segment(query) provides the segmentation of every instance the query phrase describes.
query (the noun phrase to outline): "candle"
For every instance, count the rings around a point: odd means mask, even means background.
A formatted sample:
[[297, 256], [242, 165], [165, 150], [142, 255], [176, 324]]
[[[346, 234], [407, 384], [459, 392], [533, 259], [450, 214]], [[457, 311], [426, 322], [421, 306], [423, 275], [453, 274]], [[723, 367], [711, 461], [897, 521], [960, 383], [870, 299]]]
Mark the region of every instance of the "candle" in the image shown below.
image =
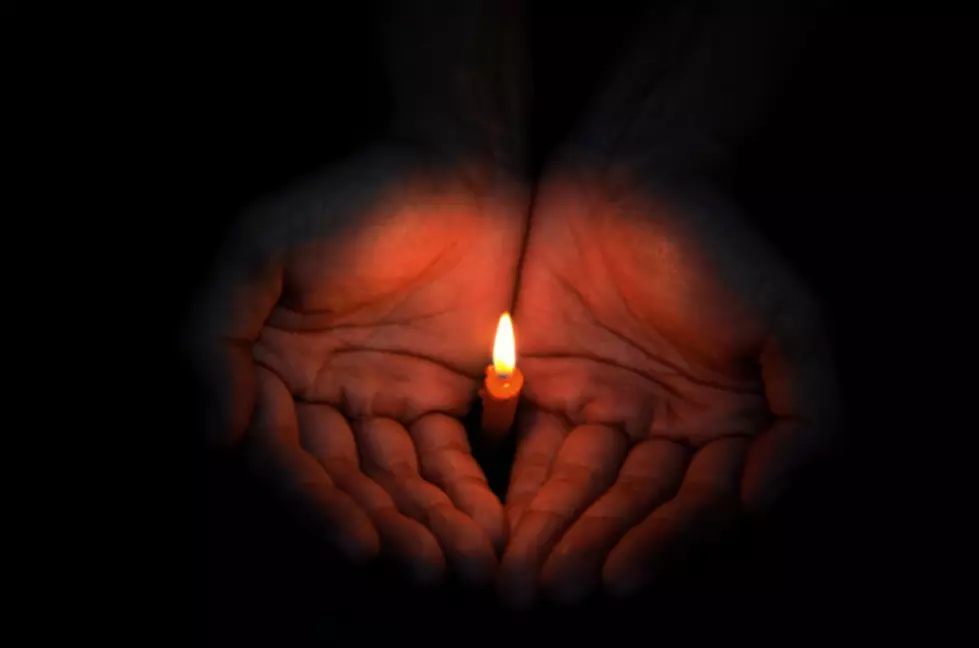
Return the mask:
[[500, 319], [496, 334], [493, 351], [493, 363], [487, 367], [483, 388], [480, 392], [482, 403], [482, 432], [491, 437], [500, 438], [508, 432], [513, 422], [519, 397], [524, 381], [523, 375], [516, 366], [515, 341], [511, 318], [508, 313], [504, 313]]

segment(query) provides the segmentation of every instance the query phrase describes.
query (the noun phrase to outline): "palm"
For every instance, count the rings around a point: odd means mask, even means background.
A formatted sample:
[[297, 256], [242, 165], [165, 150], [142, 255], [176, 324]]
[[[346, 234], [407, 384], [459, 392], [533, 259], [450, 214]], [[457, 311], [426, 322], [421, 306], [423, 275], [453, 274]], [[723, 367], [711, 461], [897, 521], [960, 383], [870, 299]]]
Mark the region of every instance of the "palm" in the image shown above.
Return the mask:
[[552, 174], [539, 193], [518, 295], [516, 322], [529, 407], [521, 423], [523, 437], [506, 502], [512, 537], [504, 561], [504, 584], [514, 602], [528, 603], [540, 583], [558, 598], [577, 599], [600, 581], [616, 592], [634, 590], [667, 549], [690, 539], [690, 532], [726, 519], [744, 501], [750, 505], [767, 486], [772, 443], [750, 444], [751, 438], [770, 428], [777, 445], [787, 423], [803, 409], [798, 381], [784, 370], [784, 364], [811, 357], [816, 347], [801, 349], [795, 340], [813, 340], [814, 313], [809, 300], [781, 265], [722, 205], [688, 202], [633, 175], [606, 175], [568, 169]]
[[388, 152], [365, 155], [337, 171], [320, 176], [258, 208], [240, 237], [248, 251], [238, 258], [255, 259], [250, 289], [236, 309], [250, 311], [259, 327], [248, 335], [257, 375], [255, 413], [247, 437], [265, 476], [300, 509], [299, 515], [317, 526], [353, 554], [371, 554], [378, 544], [404, 560], [425, 581], [439, 578], [447, 561], [464, 576], [477, 580], [490, 576], [504, 531], [502, 508], [470, 454], [464, 431], [456, 417], [466, 412], [488, 353], [487, 345], [500, 312], [508, 307], [521, 234], [519, 197], [497, 178], [450, 176], [423, 165], [417, 156]]

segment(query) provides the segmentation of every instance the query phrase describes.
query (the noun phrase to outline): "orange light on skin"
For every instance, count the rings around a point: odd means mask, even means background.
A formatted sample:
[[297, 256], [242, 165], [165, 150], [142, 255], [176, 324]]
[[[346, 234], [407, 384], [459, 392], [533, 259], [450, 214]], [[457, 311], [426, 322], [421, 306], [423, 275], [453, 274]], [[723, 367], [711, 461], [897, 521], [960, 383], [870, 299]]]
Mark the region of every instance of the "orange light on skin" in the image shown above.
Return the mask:
[[516, 344], [512, 322], [508, 313], [504, 313], [501, 317], [498, 325], [493, 348], [493, 364], [487, 366], [483, 389], [480, 393], [482, 400], [482, 428], [484, 433], [494, 437], [505, 435], [512, 425], [524, 380], [522, 373], [516, 366]]

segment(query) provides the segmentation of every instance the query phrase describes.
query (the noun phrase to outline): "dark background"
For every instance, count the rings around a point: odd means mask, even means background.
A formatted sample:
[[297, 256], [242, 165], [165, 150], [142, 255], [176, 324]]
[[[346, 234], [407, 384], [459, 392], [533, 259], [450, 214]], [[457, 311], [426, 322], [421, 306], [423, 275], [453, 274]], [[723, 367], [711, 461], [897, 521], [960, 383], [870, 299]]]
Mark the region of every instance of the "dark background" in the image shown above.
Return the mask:
[[[239, 474], [234, 458], [207, 454], [188, 429], [195, 462], [190, 505], [195, 514], [192, 541], [196, 557], [192, 588], [197, 631], [213, 645], [319, 645], [392, 640], [457, 645], [498, 640], [544, 644], [588, 639], [586, 630], [649, 644], [669, 635], [689, 640], [717, 633], [736, 639], [883, 628], [911, 604], [907, 591], [937, 569], [926, 544], [943, 537], [940, 504], [923, 485], [941, 474], [937, 437], [954, 431], [920, 403], [948, 403], [943, 370], [920, 359], [939, 348], [934, 336], [953, 334], [947, 304], [959, 290], [943, 267], [949, 242], [961, 233], [963, 216], [975, 211], [976, 184], [968, 163], [974, 117], [963, 96], [970, 78], [975, 21], [934, 15], [881, 13], [849, 4], [813, 19], [811, 42], [731, 181], [734, 193], [826, 302], [834, 315], [852, 442], [849, 453], [813, 474], [777, 519], [731, 538], [645, 598], [623, 605], [595, 600], [577, 611], [545, 608], [521, 617], [502, 610], [491, 592], [468, 592], [452, 585], [426, 593], [410, 589], [382, 564], [356, 573], [324, 556]], [[169, 286], [178, 315], [198, 284], [226, 227], [239, 209], [261, 194], [351, 151], [378, 132], [386, 116], [387, 100], [370, 34], [371, 3], [314, 11], [251, 9], [189, 13], [174, 47], [177, 100], [186, 118], [187, 149], [172, 174], [182, 207], [170, 217], [181, 263]], [[563, 2], [534, 8], [534, 157], [538, 164], [567, 131], [635, 14], [637, 3], [606, 1], [588, 11]], [[177, 413], [194, 414], [186, 376], [179, 378]]]

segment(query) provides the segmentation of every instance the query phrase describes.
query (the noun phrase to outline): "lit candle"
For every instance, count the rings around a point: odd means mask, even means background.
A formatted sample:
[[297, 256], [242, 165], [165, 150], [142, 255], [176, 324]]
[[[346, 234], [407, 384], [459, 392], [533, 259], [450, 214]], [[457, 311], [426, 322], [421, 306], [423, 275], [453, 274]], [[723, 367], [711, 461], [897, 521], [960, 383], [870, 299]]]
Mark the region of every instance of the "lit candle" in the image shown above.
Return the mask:
[[486, 375], [483, 388], [480, 392], [482, 403], [482, 432], [491, 437], [499, 438], [508, 432], [513, 423], [520, 392], [524, 382], [523, 375], [516, 366], [515, 341], [511, 318], [508, 313], [504, 313], [500, 319], [496, 334], [493, 351], [493, 363], [486, 368]]

